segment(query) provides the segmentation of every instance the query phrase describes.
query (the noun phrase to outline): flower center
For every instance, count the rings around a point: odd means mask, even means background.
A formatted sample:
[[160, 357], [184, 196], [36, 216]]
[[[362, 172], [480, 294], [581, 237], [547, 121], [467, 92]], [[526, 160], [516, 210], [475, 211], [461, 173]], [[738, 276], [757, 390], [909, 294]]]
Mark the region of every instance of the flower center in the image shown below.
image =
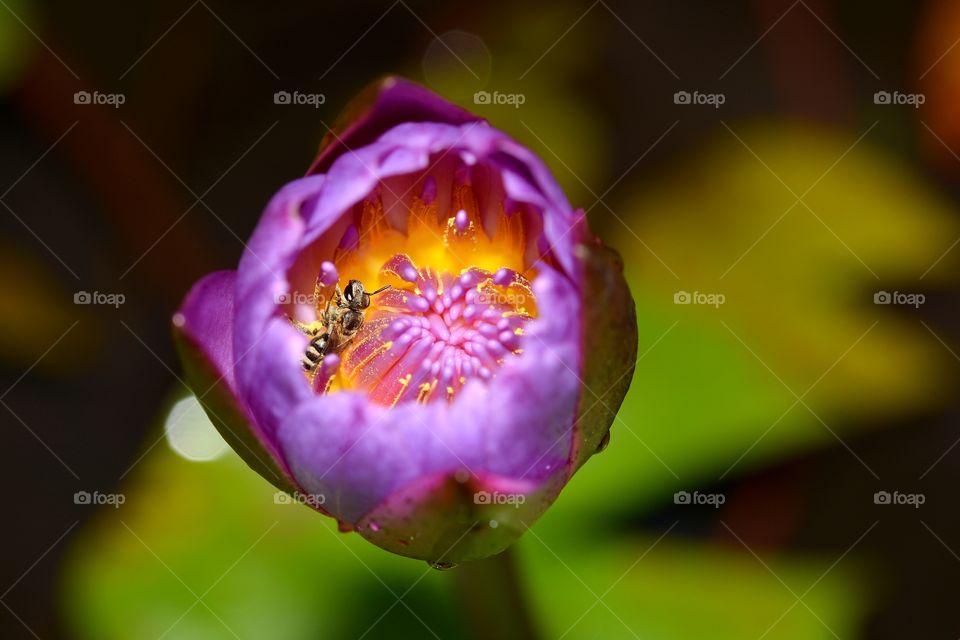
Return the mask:
[[403, 283], [383, 293], [367, 316], [353, 346], [342, 354], [339, 374], [345, 387], [364, 389], [374, 401], [389, 405], [412, 400], [424, 403], [443, 398], [451, 401], [458, 390], [473, 379], [489, 380], [507, 356], [520, 353], [524, 326], [535, 314], [534, 300], [529, 282], [515, 271], [503, 268], [494, 273], [478, 268], [469, 268], [456, 275], [427, 267], [419, 268], [404, 254], [398, 254], [384, 265], [382, 273]]
[[[529, 265], [530, 231], [523, 211], [506, 214], [502, 205], [478, 201], [470, 185], [455, 181], [444, 203], [438, 202], [436, 182], [424, 179], [419, 197], [410, 198], [407, 217], [391, 216], [391, 207], [384, 206], [383, 193], [374, 193], [356, 207], [352, 223], [344, 228], [338, 245], [321, 271], [316, 300], [331, 300], [336, 279], [343, 288], [349, 280], [358, 279], [368, 292], [390, 284], [390, 289], [371, 297], [361, 325], [349, 341], [328, 352], [309, 377], [316, 392], [326, 393], [349, 389], [365, 392], [373, 401], [389, 406], [408, 401], [427, 403], [443, 399], [451, 402], [460, 389], [474, 380], [488, 381], [507, 359], [521, 353], [525, 324], [536, 316], [536, 304], [529, 281], [537, 272]], [[316, 318], [323, 318], [326, 302], [316, 305]]]

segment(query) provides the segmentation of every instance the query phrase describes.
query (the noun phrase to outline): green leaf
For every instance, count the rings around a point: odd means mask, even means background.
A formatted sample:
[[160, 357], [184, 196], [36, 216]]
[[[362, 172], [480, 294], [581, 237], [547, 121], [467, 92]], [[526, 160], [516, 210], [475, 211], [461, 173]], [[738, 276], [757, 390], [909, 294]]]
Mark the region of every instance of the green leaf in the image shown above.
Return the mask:
[[[874, 305], [876, 291], [925, 292], [929, 301], [937, 295], [937, 283], [950, 272], [951, 254], [931, 268], [958, 234], [956, 222], [946, 204], [917, 176], [876, 149], [872, 132], [857, 144], [858, 134], [783, 123], [762, 126], [732, 126], [682, 164], [654, 179], [617, 207], [628, 228], [608, 219], [605, 235], [625, 258], [626, 275], [637, 304], [641, 358], [606, 452], [584, 467], [553, 508], [574, 517], [665, 503], [676, 488], [694, 488], [818, 446], [850, 447], [856, 424], [873, 424], [941, 403], [954, 379], [948, 369], [950, 355], [923, 325], [913, 307]], [[673, 303], [676, 292], [725, 295], [720, 306]]]
[[821, 557], [766, 559], [762, 561], [737, 543], [705, 545], [672, 537], [661, 539], [647, 536], [586, 544], [557, 530], [548, 533], [539, 523], [521, 542], [528, 578], [526, 588], [534, 599], [545, 637], [571, 639], [605, 637], [659, 639], [708, 638], [717, 640], [765, 637], [770, 640], [806, 640], [854, 637], [868, 602], [861, 573], [852, 557], [832, 568], [835, 558]]

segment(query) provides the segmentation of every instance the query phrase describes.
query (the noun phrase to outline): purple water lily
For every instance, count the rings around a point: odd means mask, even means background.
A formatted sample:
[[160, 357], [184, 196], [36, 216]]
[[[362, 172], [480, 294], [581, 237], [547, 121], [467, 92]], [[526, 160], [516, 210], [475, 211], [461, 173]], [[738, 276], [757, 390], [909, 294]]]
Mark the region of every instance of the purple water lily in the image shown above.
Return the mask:
[[[312, 505], [386, 550], [440, 564], [477, 559], [502, 551], [546, 510], [578, 467], [607, 442], [608, 431], [630, 381], [637, 341], [634, 308], [618, 258], [589, 233], [582, 211], [574, 211], [546, 167], [533, 153], [470, 113], [407, 81], [388, 78], [361, 95], [328, 138], [307, 176], [285, 186], [272, 198], [236, 269], [210, 274], [192, 287], [173, 323], [186, 374], [218, 430], [249, 465], [280, 489], [314, 497]], [[353, 280], [368, 292], [388, 288], [365, 299]]]

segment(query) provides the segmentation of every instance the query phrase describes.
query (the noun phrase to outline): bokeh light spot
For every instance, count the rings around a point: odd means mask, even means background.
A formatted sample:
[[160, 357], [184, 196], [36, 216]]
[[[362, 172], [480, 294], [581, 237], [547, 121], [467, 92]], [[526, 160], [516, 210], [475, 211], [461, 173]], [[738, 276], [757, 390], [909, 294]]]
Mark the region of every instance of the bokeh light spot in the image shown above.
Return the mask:
[[166, 440], [171, 449], [183, 458], [193, 461], [211, 461], [221, 457], [228, 451], [228, 446], [210, 420], [193, 394], [175, 403], [168, 414], [165, 423]]

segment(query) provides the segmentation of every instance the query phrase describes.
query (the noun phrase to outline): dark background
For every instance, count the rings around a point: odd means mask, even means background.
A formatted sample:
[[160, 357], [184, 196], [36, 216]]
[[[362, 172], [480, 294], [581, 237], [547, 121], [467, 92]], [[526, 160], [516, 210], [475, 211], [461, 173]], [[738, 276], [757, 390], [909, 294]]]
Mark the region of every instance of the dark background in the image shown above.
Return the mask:
[[[493, 109], [482, 113], [542, 154], [575, 201], [588, 205], [633, 166], [605, 197], [629, 223], [631, 190], [677, 165], [730, 122], [788, 120], [845, 130], [847, 144], [878, 120], [867, 142], [898, 158], [956, 217], [960, 138], [951, 79], [960, 76], [960, 18], [953, 2], [624, 2], [348, 3], [254, 2], [4, 2], [0, 14], [6, 47], [0, 107], [0, 175], [3, 283], [2, 400], [5, 506], [0, 573], [2, 637], [85, 638], [64, 613], [61, 573], [64, 554], [97, 511], [70, 500], [76, 490], [117, 490], [157, 436], [164, 404], [180, 389], [179, 368], [169, 337], [169, 318], [192, 283], [211, 270], [234, 267], [266, 200], [285, 182], [303, 173], [338, 109], [371, 80], [393, 72], [444, 90], [423, 58], [438, 36], [460, 29], [483, 39], [494, 74], [511, 64], [530, 73], [486, 86], [519, 93], [546, 77], [579, 107], [544, 133], [536, 124], [550, 119], [530, 103], [516, 111], [528, 127]], [[960, 633], [956, 604], [960, 574], [960, 522], [956, 515], [958, 408], [956, 389], [957, 280], [949, 257], [939, 264], [937, 284], [918, 284], [929, 300], [919, 311], [891, 310], [931, 329], [925, 338], [943, 360], [943, 390], [901, 412], [862, 412], [852, 405], [831, 411], [829, 423], [845, 436], [765, 458], [721, 480], [702, 480], [702, 491], [722, 491], [729, 499], [722, 509], [687, 514], [667, 499], [639, 505], [595, 527], [660, 533], [679, 520], [668, 536], [703, 541], [744, 552], [726, 526], [762, 557], [840, 557], [874, 521], [880, 522], [857, 545], [874, 598], [854, 625], [856, 638], [956, 638]], [[878, 510], [862, 496], [887, 487], [926, 495], [922, 510]], [[874, 91], [925, 92], [927, 105], [883, 111], [873, 100]], [[672, 93], [695, 89], [728, 97], [721, 109], [678, 107]], [[320, 109], [273, 104], [278, 90], [322, 92], [327, 100]], [[74, 104], [73, 94], [80, 90], [124, 94], [120, 108]], [[76, 291], [123, 293], [121, 307], [73, 305]], [[605, 238], [625, 235], [611, 211], [599, 206], [590, 213], [592, 225]], [[924, 248], [928, 265], [954, 241], [946, 236], [936, 248]], [[848, 446], [884, 481], [869, 477]], [[469, 94], [450, 97], [473, 109]], [[656, 337], [641, 335], [641, 351]]]

